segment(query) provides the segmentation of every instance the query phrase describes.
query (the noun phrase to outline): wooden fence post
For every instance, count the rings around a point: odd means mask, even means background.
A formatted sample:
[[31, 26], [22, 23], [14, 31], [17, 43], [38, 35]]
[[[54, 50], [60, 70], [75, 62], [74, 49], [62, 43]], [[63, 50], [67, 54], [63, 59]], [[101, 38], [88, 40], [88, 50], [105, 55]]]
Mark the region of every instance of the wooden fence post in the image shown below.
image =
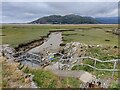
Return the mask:
[[[116, 60], [114, 63], [114, 68], [113, 69], [117, 68], [116, 67]], [[113, 79], [114, 76], [114, 72], [113, 70], [112, 77]]]
[[96, 65], [96, 61], [95, 59], [94, 66], [95, 68]]

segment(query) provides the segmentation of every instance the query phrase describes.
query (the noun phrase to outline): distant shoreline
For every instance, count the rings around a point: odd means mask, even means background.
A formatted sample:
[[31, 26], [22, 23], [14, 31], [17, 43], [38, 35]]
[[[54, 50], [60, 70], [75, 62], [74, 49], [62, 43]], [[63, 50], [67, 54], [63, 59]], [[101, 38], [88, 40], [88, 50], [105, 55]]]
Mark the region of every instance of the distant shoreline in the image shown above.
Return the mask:
[[120, 25], [120, 24], [31, 24], [23, 23], [25, 24], [21, 23], [0, 23], [0, 25], [63, 25], [61, 26], [68, 25], [77, 25], [75, 26], [80, 25], [82, 26], [83, 25]]

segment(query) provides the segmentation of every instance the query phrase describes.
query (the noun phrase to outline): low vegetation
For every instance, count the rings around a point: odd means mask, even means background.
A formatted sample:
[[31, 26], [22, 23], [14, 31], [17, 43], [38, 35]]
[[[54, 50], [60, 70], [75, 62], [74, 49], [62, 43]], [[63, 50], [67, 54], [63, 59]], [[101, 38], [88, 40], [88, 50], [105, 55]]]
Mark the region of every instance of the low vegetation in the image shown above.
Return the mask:
[[21, 87], [26, 88], [30, 88], [30, 83], [26, 83], [25, 80], [24, 76], [24, 72], [18, 69], [19, 65], [19, 63], [13, 62], [9, 62], [4, 58], [1, 59], [2, 63], [2, 79], [1, 78], [0, 80], [2, 80], [2, 84], [2, 88], [17, 88]]
[[13, 62], [11, 64], [9, 61], [9, 63], [5, 60], [7, 59], [2, 59], [4, 60], [1, 60], [3, 64], [2, 63], [3, 68], [2, 68], [4, 72], [3, 73], [1, 69], [1, 71], [0, 74], [2, 72], [1, 83], [0, 86], [3, 88], [20, 88], [18, 87], [28, 88], [30, 87], [30, 83], [26, 83], [25, 80], [24, 74], [28, 74], [32, 73], [30, 74], [34, 75], [33, 80], [37, 85], [38, 87], [43, 88], [69, 88], [67, 87], [75, 88], [79, 88], [79, 86], [81, 83], [82, 82], [78, 79], [69, 77], [59, 77], [51, 72], [52, 71], [48, 71], [43, 69], [39, 69], [29, 68], [21, 64]]
[[[97, 48], [88, 48], [87, 51], [87, 56], [90, 56], [104, 61], [107, 60], [117, 59], [118, 57], [118, 48], [115, 48], [111, 47], [113, 48], [109, 47], [101, 47]], [[89, 67], [90, 66], [88, 66], [77, 65], [73, 67], [72, 70], [84, 70], [89, 72], [95, 75], [96, 75], [97, 78], [101, 78], [105, 79], [109, 77], [110, 78], [112, 77], [112, 73], [114, 72], [104, 71], [99, 71]], [[95, 67], [99, 69], [113, 69], [114, 67], [114, 62], [104, 63], [96, 62], [96, 63]], [[91, 59], [85, 59], [81, 62], [84, 64], [88, 64], [92, 66], [94, 66], [94, 63], [95, 61]], [[115, 80], [119, 78], [118, 76], [118, 72], [115, 72], [114, 77]], [[117, 62], [116, 69], [119, 69], [118, 65], [119, 65]]]
[[[120, 88], [120, 84], [119, 81], [116, 81], [112, 83], [109, 88], [111, 88], [111, 90], [113, 90], [112, 88], [116, 88], [116, 90], [118, 90]], [[117, 89], [118, 88], [118, 89]]]
[[0, 58], [0, 90], [2, 86], [2, 58]]
[[89, 44], [93, 45], [93, 44], [97, 45], [98, 43], [98, 45], [111, 46], [117, 45], [118, 47], [118, 36], [116, 35], [111, 34], [113, 33], [108, 33], [104, 32], [108, 29], [104, 28], [100, 29], [98, 28], [96, 29], [93, 28], [89, 29], [78, 29], [75, 31], [73, 31], [69, 32], [71, 31], [65, 32], [63, 34], [63, 38], [65, 43], [77, 41], [78, 42]]
[[67, 87], [75, 88], [79, 88], [80, 84], [81, 83], [79, 79], [68, 77], [64, 78], [66, 77], [59, 77], [51, 72], [52, 71], [48, 71], [43, 69], [37, 69], [25, 68], [22, 70], [26, 73], [32, 73], [34, 75], [33, 79], [34, 81], [37, 85], [38, 86], [42, 88], [69, 88]]
[[106, 46], [108, 47], [102, 46], [104, 47], [96, 48], [91, 48], [87, 49], [87, 56], [95, 57], [96, 58], [102, 60], [109, 60], [114, 58], [115, 59], [119, 58], [118, 57], [119, 52], [118, 54], [118, 48], [110, 47]]
[[[65, 32], [63, 33], [64, 43], [65, 43], [73, 41], [78, 41], [82, 43], [91, 44], [96, 44], [109, 45], [114, 46], [112, 45], [117, 45], [118, 41], [117, 40], [117, 35], [113, 35], [112, 33], [107, 33], [104, 31], [108, 30], [112, 30], [118, 27], [116, 26], [118, 25], [19, 25], [15, 24], [13, 25], [3, 25], [2, 28], [2, 32], [0, 37], [2, 38], [2, 43], [5, 44], [9, 44], [15, 47], [16, 46], [19, 44], [26, 42], [32, 41], [32, 40], [41, 38], [41, 36], [47, 35], [48, 31], [55, 30], [76, 30], [74, 31], [69, 32]], [[109, 39], [111, 41], [105, 41], [105, 39]], [[68, 36], [65, 35], [67, 34]]]

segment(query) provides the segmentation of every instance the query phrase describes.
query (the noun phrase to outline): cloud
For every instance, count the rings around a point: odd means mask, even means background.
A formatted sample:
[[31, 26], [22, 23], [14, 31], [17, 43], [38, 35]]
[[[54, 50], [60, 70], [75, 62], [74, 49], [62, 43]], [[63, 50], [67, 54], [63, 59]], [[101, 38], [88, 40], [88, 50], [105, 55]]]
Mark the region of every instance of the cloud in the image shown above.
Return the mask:
[[[87, 16], [97, 16], [103, 14], [102, 17], [103, 15], [106, 17], [108, 16], [104, 14], [108, 14], [111, 13], [118, 8], [117, 5], [118, 7], [117, 3], [113, 3], [101, 2], [97, 3], [99, 2], [84, 2], [76, 3], [78, 2], [69, 3], [65, 2], [67, 3], [48, 3], [49, 7], [50, 7], [54, 8], [57, 12], [66, 13], [64, 14], [71, 13]], [[116, 14], [117, 16], [117, 13]]]
[[[17, 0], [17, 2], [113, 2], [113, 0]], [[16, 0], [4, 0], [1, 2], [16, 2]], [[119, 2], [119, 0], [114, 0], [114, 2]]]
[[118, 7], [117, 2], [78, 2], [80, 3], [76, 2], [3, 2], [2, 5], [2, 16], [3, 22], [28, 22], [41, 17], [50, 15], [57, 14], [61, 15], [72, 14], [70, 13], [84, 16], [101, 17], [114, 17], [118, 15]]

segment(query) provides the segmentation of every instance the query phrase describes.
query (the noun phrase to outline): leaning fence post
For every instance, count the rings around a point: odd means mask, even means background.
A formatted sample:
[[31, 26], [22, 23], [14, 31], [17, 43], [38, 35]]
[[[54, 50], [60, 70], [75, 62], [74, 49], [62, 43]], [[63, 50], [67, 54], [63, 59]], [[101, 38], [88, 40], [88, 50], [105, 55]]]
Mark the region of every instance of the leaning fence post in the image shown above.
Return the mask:
[[58, 70], [60, 70], [60, 65], [58, 60]]
[[96, 65], [96, 61], [95, 59], [94, 66], [95, 68]]
[[[114, 69], [113, 67], [114, 71], [116, 67], [116, 60], [114, 63]], [[114, 72], [113, 70], [112, 77], [113, 79], [114, 76]]]

